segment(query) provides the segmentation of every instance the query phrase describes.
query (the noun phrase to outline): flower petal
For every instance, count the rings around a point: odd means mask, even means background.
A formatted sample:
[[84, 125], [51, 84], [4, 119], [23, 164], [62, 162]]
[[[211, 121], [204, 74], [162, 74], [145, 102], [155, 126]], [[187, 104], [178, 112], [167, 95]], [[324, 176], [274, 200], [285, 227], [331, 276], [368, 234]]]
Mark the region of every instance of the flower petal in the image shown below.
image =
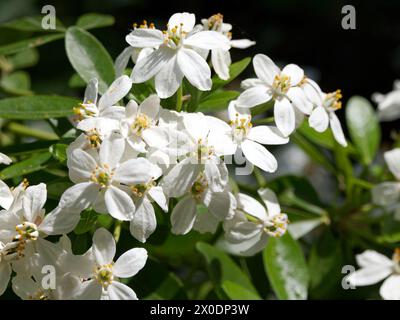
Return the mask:
[[295, 127], [295, 113], [291, 104], [289, 100], [285, 99], [275, 101], [274, 110], [275, 123], [284, 136], [288, 136], [294, 131]]
[[364, 286], [371, 285], [377, 283], [381, 281], [387, 277], [392, 273], [392, 267], [378, 266], [371, 266], [366, 268], [362, 268], [352, 273], [346, 278], [349, 283], [355, 286]]
[[145, 243], [149, 237], [155, 230], [157, 225], [156, 218], [153, 206], [148, 199], [145, 197], [136, 203], [136, 210], [131, 219], [130, 224], [130, 231], [133, 236], [140, 242]]
[[245, 90], [245, 91], [241, 93], [237, 100], [237, 106], [243, 108], [250, 108], [261, 104], [267, 102], [272, 99], [272, 95], [266, 86], [256, 86]]
[[182, 31], [187, 32], [187, 33], [191, 31], [195, 25], [195, 15], [191, 13], [185, 12], [181, 13], [176, 13], [171, 16], [168, 22], [168, 27], [170, 30], [177, 27], [182, 29]]
[[282, 69], [281, 73], [290, 77], [290, 85], [292, 86], [296, 86], [304, 77], [304, 71], [300, 67], [295, 64], [290, 64], [288, 65], [287, 65]]
[[80, 212], [89, 207], [95, 200], [99, 191], [99, 189], [97, 185], [91, 182], [84, 182], [75, 185], [66, 190], [61, 197], [58, 207], [62, 208], [66, 208], [73, 212]]
[[113, 186], [110, 186], [105, 193], [105, 200], [106, 206], [110, 215], [116, 219], [123, 221], [128, 221], [132, 219], [133, 214], [135, 210], [135, 206], [132, 199], [128, 195], [127, 193]]
[[94, 78], [90, 80], [85, 90], [83, 103], [85, 104], [89, 104], [91, 103], [96, 105], [97, 104], [98, 90], [98, 80], [95, 78]]
[[175, 207], [171, 215], [171, 220], [172, 230], [171, 230], [173, 234], [178, 234], [183, 235], [189, 232], [192, 228], [195, 221], [197, 210], [196, 203], [194, 199], [189, 195], [181, 199]]
[[184, 46], [188, 46], [202, 49], [207, 50], [219, 49], [227, 51], [230, 49], [229, 41], [227, 37], [218, 32], [214, 31], [201, 31], [191, 35], [184, 40]]
[[380, 289], [380, 294], [384, 300], [400, 300], [400, 275], [396, 274], [391, 276], [384, 281]]
[[152, 200], [154, 200], [166, 213], [168, 210], [168, 200], [167, 200], [163, 190], [162, 187], [158, 186], [155, 186], [148, 191], [148, 193]]
[[237, 204], [238, 208], [242, 209], [244, 212], [261, 220], [262, 221], [264, 221], [268, 218], [266, 209], [262, 206], [260, 202], [259, 202], [253, 198], [245, 194], [241, 193], [240, 192], [237, 196]]
[[91, 155], [84, 151], [80, 149], [74, 149], [71, 153], [67, 161], [67, 165], [69, 169], [69, 176], [71, 180], [76, 183], [84, 182], [89, 180], [91, 176], [94, 169], [96, 168], [97, 164]]
[[331, 112], [330, 115], [330, 126], [335, 139], [338, 143], [344, 147], [348, 146], [341, 126], [340, 122], [338, 118], [334, 112]]
[[258, 190], [258, 193], [261, 198], [266, 206], [268, 210], [268, 217], [272, 217], [281, 213], [281, 209], [277, 198], [276, 195], [272, 190], [267, 188], [263, 188]]
[[213, 49], [211, 53], [211, 57], [212, 65], [215, 71], [219, 77], [223, 80], [228, 80], [229, 78], [229, 67], [231, 64], [231, 57], [229, 51], [224, 51], [220, 49]]
[[106, 108], [114, 105], [120, 100], [125, 97], [132, 87], [132, 81], [128, 76], [124, 75], [116, 79], [110, 86], [104, 94], [99, 100], [98, 106], [100, 113]]
[[264, 147], [258, 143], [247, 139], [241, 144], [241, 148], [247, 160], [254, 165], [267, 172], [276, 172], [278, 165], [277, 161], [273, 155]]
[[178, 89], [182, 82], [184, 76], [178, 64], [177, 60], [177, 56], [175, 56], [167, 62], [162, 68], [159, 73], [155, 77], [155, 85], [158, 96], [163, 99], [171, 97]]
[[395, 177], [399, 180], [400, 180], [400, 148], [395, 148], [395, 149], [385, 152], [384, 155], [385, 160], [390, 170]]
[[50, 235], [55, 235], [66, 234], [72, 231], [76, 227], [80, 220], [80, 212], [71, 211], [67, 209], [57, 207], [55, 209], [45, 216], [44, 220], [40, 224], [38, 229], [45, 234]]
[[132, 71], [131, 78], [134, 83], [141, 83], [146, 81], [150, 79], [158, 73], [168, 62], [170, 60], [174, 57], [175, 51], [165, 46], [161, 46], [160, 48], [154, 51], [149, 55], [139, 60], [134, 67]]
[[0, 264], [0, 296], [4, 293], [7, 288], [8, 284], [10, 280], [11, 274], [12, 271], [9, 263], [5, 261], [1, 261]]
[[234, 48], [245, 49], [256, 44], [256, 42], [248, 39], [235, 39], [237, 40], [232, 40], [230, 41], [230, 45]]
[[177, 57], [177, 61], [180, 68], [183, 73], [190, 83], [198, 89], [203, 91], [207, 91], [211, 89], [212, 82], [211, 81], [211, 72], [209, 67], [205, 60], [197, 53], [191, 49], [181, 48], [178, 52]]
[[154, 165], [150, 163], [150, 161], [145, 158], [139, 158], [135, 159], [132, 159], [125, 162], [120, 165], [115, 171], [114, 180], [127, 185], [134, 185], [143, 183], [147, 183], [149, 180], [153, 178], [153, 169], [152, 171]]
[[138, 299], [134, 291], [129, 287], [128, 286], [117, 281], [115, 281], [110, 284], [107, 289], [107, 293], [106, 293], [110, 301], [111, 300], [138, 300]]
[[125, 140], [121, 135], [117, 134], [113, 134], [103, 141], [100, 147], [99, 156], [101, 166], [102, 165], [107, 164], [110, 169], [114, 169], [117, 165], [122, 157], [125, 149]]
[[373, 250], [367, 250], [360, 254], [356, 255], [356, 260], [358, 265], [363, 268], [376, 266], [389, 267], [393, 266], [393, 261], [384, 255], [377, 252]]
[[131, 277], [135, 275], [145, 266], [147, 259], [148, 255], [146, 250], [142, 248], [135, 248], [131, 249], [120, 256], [115, 263], [113, 269], [113, 273], [118, 277], [123, 278], [127, 278]]
[[294, 106], [304, 114], [308, 115], [312, 112], [313, 106], [313, 105], [307, 98], [304, 92], [301, 88], [297, 87], [291, 87], [287, 93], [287, 95], [291, 101]]
[[143, 48], [150, 47], [152, 48], [160, 46], [164, 40], [164, 36], [162, 31], [156, 29], [148, 28], [137, 28], [125, 37], [125, 41], [131, 46], [135, 48]]
[[204, 166], [205, 168], [205, 176], [207, 180], [210, 189], [214, 192], [222, 192], [225, 188], [228, 182], [228, 171], [226, 166], [224, 162], [220, 159], [216, 157], [212, 157], [211, 159], [207, 159]]
[[7, 210], [9, 209], [12, 204], [14, 200], [14, 197], [12, 193], [10, 188], [1, 180], [0, 181], [0, 207], [2, 207]]
[[276, 75], [280, 74], [280, 70], [275, 64], [268, 56], [262, 54], [258, 54], [254, 56], [253, 60], [253, 64], [254, 70], [258, 78], [262, 80], [265, 84], [272, 85], [273, 82]]
[[27, 221], [31, 222], [35, 222], [37, 217], [41, 214], [45, 203], [47, 198], [47, 192], [46, 185], [43, 183], [35, 186], [31, 186], [26, 189], [23, 199], [23, 207], [24, 215]]
[[309, 118], [309, 125], [317, 131], [320, 132], [324, 132], [329, 126], [329, 116], [326, 110], [321, 106], [313, 110]]
[[116, 251], [116, 244], [114, 239], [112, 235], [109, 231], [104, 228], [100, 228], [95, 231], [93, 238], [93, 243], [92, 247], [94, 256], [99, 266], [107, 265], [113, 262]]
[[272, 145], [276, 145], [285, 144], [289, 142], [289, 139], [283, 136], [281, 132], [274, 126], [268, 126], [262, 125], [260, 126], [252, 127], [249, 131], [247, 138], [261, 144]]

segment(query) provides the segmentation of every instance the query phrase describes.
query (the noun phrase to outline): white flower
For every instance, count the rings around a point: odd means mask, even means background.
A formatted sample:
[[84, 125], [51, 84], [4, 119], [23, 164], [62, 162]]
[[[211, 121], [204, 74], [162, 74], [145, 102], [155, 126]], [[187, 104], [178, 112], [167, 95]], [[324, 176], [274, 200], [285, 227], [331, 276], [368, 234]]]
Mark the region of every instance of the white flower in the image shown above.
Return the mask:
[[[157, 134], [158, 130], [156, 125], [157, 125], [159, 114], [161, 108], [160, 104], [160, 100], [157, 95], [151, 95], [142, 102], [139, 107], [135, 100], [130, 100], [125, 109], [125, 116], [121, 121], [121, 133], [127, 141], [128, 145], [138, 152], [142, 153], [146, 153], [146, 142], [147, 140], [151, 146], [152, 144], [152, 138]], [[157, 132], [150, 132], [153, 130], [157, 131]]]
[[[219, 222], [232, 218], [236, 204], [236, 200], [227, 187], [222, 192], [214, 192], [209, 188], [207, 180], [203, 172], [201, 172], [186, 195], [182, 198], [174, 208], [171, 215], [172, 234], [186, 234], [193, 228], [200, 232], [215, 232]], [[204, 212], [198, 212], [198, 205], [203, 205], [208, 209]]]
[[373, 101], [378, 104], [378, 114], [381, 121], [392, 121], [400, 118], [400, 80], [394, 80], [393, 91], [386, 94], [375, 93], [371, 96]]
[[258, 189], [258, 193], [268, 210], [255, 199], [247, 195], [240, 193], [237, 196], [237, 209], [234, 217], [230, 220], [226, 220], [224, 224], [225, 235], [228, 242], [228, 250], [234, 253], [247, 256], [253, 255], [262, 250], [265, 246], [269, 236], [278, 237], [282, 236], [287, 230], [288, 221], [287, 214], [281, 213], [281, 209], [275, 194], [271, 189]]
[[254, 70], [258, 78], [245, 80], [242, 85], [246, 90], [238, 97], [237, 104], [240, 107], [250, 108], [263, 103], [267, 102], [272, 99], [275, 99], [274, 110], [274, 115], [276, 124], [279, 130], [286, 136], [290, 135], [294, 131], [296, 123], [296, 112], [293, 106], [303, 113], [308, 114], [311, 112], [312, 106], [307, 100], [303, 91], [298, 86], [304, 78], [304, 72], [301, 68], [294, 64], [290, 64], [280, 70], [270, 58], [262, 54], [257, 54], [253, 59]]
[[348, 275], [346, 279], [351, 284], [355, 286], [365, 286], [374, 284], [386, 279], [380, 287], [380, 294], [384, 300], [400, 300], [400, 250], [396, 249], [391, 260], [384, 255], [372, 250], [367, 250], [361, 254], [357, 255], [356, 258], [358, 265], [362, 268]]
[[98, 83], [97, 79], [92, 79], [87, 86], [83, 103], [74, 109], [74, 113], [76, 114], [77, 128], [83, 131], [103, 130], [103, 135], [119, 128], [119, 124], [118, 120], [124, 115], [125, 111], [124, 107], [114, 105], [119, 101], [131, 90], [132, 82], [129, 77], [124, 75], [116, 79], [110, 86], [97, 102], [98, 92]]
[[314, 108], [309, 118], [309, 125], [317, 131], [320, 132], [324, 132], [330, 126], [334, 137], [337, 142], [345, 148], [347, 144], [339, 119], [334, 112], [338, 110], [342, 107], [342, 103], [340, 101], [342, 95], [340, 90], [330, 93], [323, 93], [317, 84], [308, 78], [307, 80], [310, 84], [307, 88], [306, 94], [309, 101], [313, 104]]
[[372, 189], [372, 195], [374, 203], [382, 206], [390, 206], [398, 203], [400, 199], [400, 148], [395, 148], [394, 150], [388, 151], [384, 153], [384, 158], [387, 164], [389, 169], [394, 176], [398, 180], [395, 182], [384, 182], [377, 185]]
[[130, 232], [136, 239], [142, 242], [145, 242], [149, 236], [153, 233], [157, 225], [155, 213], [152, 203], [154, 201], [159, 205], [164, 212], [168, 212], [168, 201], [161, 186], [157, 186], [156, 180], [161, 176], [162, 172], [160, 168], [154, 165], [152, 167], [151, 179], [145, 183], [129, 186], [133, 198], [136, 206], [136, 210], [130, 222]]
[[183, 119], [184, 125], [189, 137], [187, 141], [187, 145], [183, 148], [186, 153], [186, 157], [173, 167], [164, 177], [162, 184], [167, 195], [171, 197], [178, 197], [188, 191], [197, 178], [200, 172], [205, 171], [205, 177], [211, 190], [215, 192], [220, 192], [224, 190], [228, 180], [228, 172], [225, 164], [220, 157], [226, 155], [232, 155], [235, 151], [235, 146], [229, 136], [230, 126], [221, 120], [210, 116], [206, 116], [201, 113], [186, 113]]
[[79, 273], [83, 282], [81, 286], [75, 294], [76, 299], [91, 300], [107, 299], [108, 300], [138, 300], [135, 292], [128, 286], [119, 282], [119, 278], [130, 278], [139, 272], [145, 266], [147, 259], [147, 251], [142, 248], [135, 248], [128, 251], [123, 254], [114, 262], [116, 250], [116, 243], [110, 232], [103, 228], [99, 228], [95, 233], [93, 237], [93, 243], [91, 251], [92, 255], [86, 255], [86, 262], [76, 266], [75, 272]]
[[[201, 20], [204, 30], [210, 30], [218, 32], [222, 34], [227, 37], [229, 41], [230, 47], [244, 49], [249, 47], [255, 44], [255, 42], [247, 39], [232, 40], [232, 32], [231, 34], [232, 25], [227, 23], [223, 22], [223, 14], [215, 14], [209, 18]], [[231, 64], [231, 58], [229, 50], [217, 49], [211, 49], [211, 61], [214, 69], [217, 74], [221, 79], [225, 80], [229, 79], [229, 67]]]
[[125, 48], [116, 59], [114, 65], [116, 76], [117, 77], [122, 76], [128, 64], [130, 59], [136, 64], [138, 61], [151, 54], [154, 50], [154, 48], [134, 48], [130, 46], [126, 48]]
[[0, 164], [10, 165], [8, 164], [12, 163], [12, 159], [10, 158], [6, 155], [2, 153], [0, 153]]
[[147, 159], [139, 158], [121, 162], [125, 147], [124, 139], [119, 134], [112, 134], [108, 139], [102, 142], [98, 155], [94, 157], [90, 154], [82, 150], [78, 149], [73, 150], [67, 162], [70, 179], [76, 184], [64, 192], [60, 200], [58, 208], [62, 212], [66, 209], [73, 212], [80, 212], [92, 205], [97, 212], [104, 213], [108, 213], [115, 218], [121, 220], [128, 221], [132, 218], [135, 208], [133, 201], [124, 190], [126, 185], [133, 185], [143, 183], [151, 179], [151, 173], [149, 169], [153, 166]]
[[194, 28], [195, 24], [195, 15], [186, 13], [177, 13], [171, 16], [168, 23], [168, 28], [165, 32], [152, 28], [138, 28], [134, 30], [126, 36], [126, 40], [132, 47], [139, 48], [158, 48], [147, 56], [137, 62], [132, 72], [131, 78], [134, 83], [139, 83], [144, 82], [155, 76], [155, 85], [157, 93], [160, 98], [167, 98], [173, 95], [177, 90], [181, 84], [183, 77], [186, 77], [191, 84], [200, 90], [206, 91], [211, 89], [211, 72], [206, 60], [195, 50], [210, 50], [218, 48], [228, 50], [229, 48], [229, 42], [227, 38], [218, 32], [212, 31], [199, 31]]
[[232, 101], [229, 105], [228, 110], [230, 122], [232, 129], [232, 136], [234, 144], [242, 151], [248, 161], [267, 172], [275, 172], [278, 166], [277, 162], [274, 156], [264, 147], [260, 144], [276, 145], [288, 143], [289, 139], [282, 136], [279, 130], [274, 126], [267, 126], [265, 125], [253, 127], [251, 121], [251, 114], [249, 109], [241, 108], [236, 107], [236, 101]]

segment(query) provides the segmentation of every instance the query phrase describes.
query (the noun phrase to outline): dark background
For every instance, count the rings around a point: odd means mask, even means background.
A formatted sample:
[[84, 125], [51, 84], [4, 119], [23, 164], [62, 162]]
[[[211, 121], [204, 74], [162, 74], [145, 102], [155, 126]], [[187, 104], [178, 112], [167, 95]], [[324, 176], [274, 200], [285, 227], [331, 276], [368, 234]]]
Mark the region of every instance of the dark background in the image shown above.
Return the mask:
[[[155, 23], [161, 30], [172, 13], [186, 11], [196, 13], [197, 21], [218, 12], [224, 14], [225, 21], [233, 24], [233, 38], [248, 38], [257, 41], [257, 45], [246, 50], [233, 49], [233, 61], [257, 53], [264, 53], [271, 57], [277, 64], [296, 63], [303, 67], [310, 76], [318, 81], [324, 91], [342, 90], [345, 102], [351, 96], [357, 94], [370, 98], [371, 94], [376, 91], [385, 93], [391, 90], [393, 81], [400, 75], [400, 0], [365, 1], [307, 0], [303, 1], [289, 0], [271, 1], [267, 0], [227, 1], [186, 0], [162, 1], [136, 0], [87, 0], [73, 1], [61, 0], [55, 1], [43, 0], [0, 0], [0, 22], [27, 15], [38, 15], [45, 4], [51, 4], [55, 6], [58, 18], [66, 25], [73, 24], [79, 15], [89, 12], [95, 12], [111, 14], [117, 19], [113, 27], [91, 30], [94, 35], [99, 38], [114, 59], [127, 45], [124, 39], [133, 22], [139, 22], [143, 19]], [[33, 81], [33, 89], [38, 92], [47, 93], [81, 94], [68, 88], [67, 82], [73, 71], [66, 58], [62, 40], [40, 47], [40, 63], [30, 70]], [[341, 24], [343, 16], [341, 9], [345, 4], [352, 4], [356, 9], [357, 30], [343, 30]], [[386, 138], [391, 128], [398, 127], [399, 121], [383, 125]], [[243, 76], [252, 76], [252, 68], [249, 67]], [[0, 44], [8, 41], [0, 35]]]

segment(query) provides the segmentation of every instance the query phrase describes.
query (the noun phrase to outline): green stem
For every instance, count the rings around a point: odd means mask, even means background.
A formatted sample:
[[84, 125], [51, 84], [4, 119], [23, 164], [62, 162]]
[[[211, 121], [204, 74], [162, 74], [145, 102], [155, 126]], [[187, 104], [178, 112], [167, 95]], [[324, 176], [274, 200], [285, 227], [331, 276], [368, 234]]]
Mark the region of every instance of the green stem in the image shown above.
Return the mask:
[[178, 89], [178, 90], [176, 94], [176, 111], [180, 112], [182, 108], [182, 99], [183, 91], [182, 84]]
[[59, 138], [58, 136], [52, 133], [47, 132], [40, 130], [31, 128], [16, 122], [12, 122], [7, 125], [8, 130], [14, 133], [18, 134], [22, 136], [27, 136], [35, 138], [42, 140], [58, 140]]
[[256, 167], [254, 167], [253, 173], [255, 177], [260, 188], [262, 188], [266, 187], [267, 183], [267, 182], [261, 171]]
[[296, 196], [293, 191], [289, 190], [288, 191], [283, 193], [280, 198], [282, 202], [286, 205], [291, 206], [296, 206], [308, 212], [323, 216], [325, 215], [328, 216], [328, 212], [326, 210], [308, 202]]
[[372, 189], [374, 186], [373, 184], [367, 181], [361, 179], [353, 178], [351, 180], [353, 184], [354, 184], [368, 190]]
[[255, 124], [266, 124], [273, 123], [274, 121], [274, 117], [267, 117], [269, 118], [256, 119], [252, 120], [252, 123]]

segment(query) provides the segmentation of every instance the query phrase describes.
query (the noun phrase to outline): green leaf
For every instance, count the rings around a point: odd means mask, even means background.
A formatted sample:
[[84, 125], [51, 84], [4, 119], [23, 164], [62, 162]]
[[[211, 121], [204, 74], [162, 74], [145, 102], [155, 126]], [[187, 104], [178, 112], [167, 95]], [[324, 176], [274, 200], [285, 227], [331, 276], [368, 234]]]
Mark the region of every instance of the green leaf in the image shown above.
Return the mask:
[[8, 98], [0, 100], [0, 118], [26, 120], [33, 120], [55, 118], [65, 117], [73, 114], [73, 109], [80, 101], [69, 97], [36, 95], [34, 96], [24, 97]]
[[280, 300], [303, 300], [307, 298], [309, 276], [307, 267], [303, 253], [298, 242], [292, 238], [288, 232], [285, 235], [279, 238], [275, 238], [271, 237], [263, 253], [264, 266], [273, 289], [275, 293]]
[[0, 55], [8, 55], [16, 53], [27, 49], [31, 49], [48, 43], [57, 40], [64, 38], [64, 34], [62, 33], [58, 33], [60, 34], [50, 34], [23, 40], [9, 44], [4, 45], [0, 47]]
[[368, 100], [359, 96], [353, 96], [348, 102], [346, 106], [346, 120], [350, 136], [357, 150], [361, 157], [362, 162], [366, 165], [369, 165], [374, 159], [379, 147], [381, 138], [381, 132], [377, 116], [372, 106]]
[[90, 13], [80, 16], [78, 19], [76, 26], [86, 30], [91, 29], [105, 27], [113, 25], [115, 22], [115, 20], [113, 16], [109, 15], [94, 13]]
[[23, 176], [33, 172], [38, 171], [45, 168], [45, 164], [51, 157], [51, 153], [47, 152], [35, 155], [28, 159], [24, 160], [12, 165], [7, 167], [0, 172], [0, 179], [4, 180], [12, 178], [17, 177]]
[[218, 91], [209, 95], [203, 100], [200, 103], [197, 109], [197, 111], [204, 112], [214, 112], [223, 110], [227, 109], [228, 105], [231, 100], [233, 100], [238, 97], [240, 93], [236, 91]]
[[248, 57], [234, 63], [229, 67], [230, 77], [228, 80], [221, 80], [217, 75], [213, 76], [212, 81], [213, 82], [212, 91], [214, 91], [228, 84], [238, 77], [247, 67], [250, 63], [252, 58]]
[[33, 49], [29, 49], [22, 51], [21, 51], [12, 56], [7, 57], [8, 62], [11, 64], [13, 69], [21, 69], [33, 66], [37, 63], [39, 59], [39, 55], [37, 49], [31, 48]]
[[340, 292], [342, 289], [340, 284], [343, 277], [341, 270], [344, 264], [344, 260], [340, 243], [333, 235], [331, 231], [327, 229], [320, 238], [315, 241], [311, 249], [308, 265], [309, 265], [310, 281], [310, 295], [314, 298], [319, 299], [323, 298], [326, 299], [336, 292]]
[[17, 95], [31, 95], [32, 91], [29, 90], [31, 85], [30, 77], [28, 73], [24, 71], [16, 71], [16, 72], [6, 75], [5, 76], [1, 78], [0, 85], [2, 89], [6, 92], [10, 94]]
[[81, 213], [81, 217], [79, 222], [74, 231], [75, 234], [80, 235], [85, 233], [89, 231], [94, 227], [96, 223], [98, 218], [98, 214], [93, 210], [88, 209]]
[[324, 167], [324, 168], [332, 173], [335, 173], [335, 169], [331, 163], [328, 159], [321, 151], [321, 150], [314, 145], [305, 138], [298, 132], [295, 132], [295, 133], [291, 135], [291, 140], [295, 143], [314, 161]]
[[394, 214], [392, 213], [385, 217], [385, 218], [382, 223], [380, 235], [377, 238], [378, 241], [382, 243], [396, 243], [400, 242], [400, 221], [395, 217], [396, 213]]
[[68, 145], [66, 144], [57, 143], [57, 144], [52, 145], [49, 149], [55, 159], [62, 163], [65, 163], [67, 159], [67, 154], [66, 152]]
[[61, 32], [65, 31], [65, 28], [61, 22], [56, 18], [56, 29], [43, 29], [42, 25], [42, 21], [45, 16], [41, 15], [40, 16], [28, 17], [24, 17], [17, 19], [11, 21], [0, 25], [1, 28], [6, 28], [20, 31], [35, 32]]
[[198, 251], [203, 255], [206, 260], [208, 270], [216, 288], [222, 298], [225, 294], [229, 299], [237, 300], [238, 299], [260, 299], [259, 295], [249, 279], [246, 275], [230, 257], [224, 252], [211, 245], [200, 242], [196, 246]]
[[65, 41], [67, 55], [69, 60], [76, 72], [88, 83], [93, 78], [97, 78], [99, 85], [99, 91], [102, 95], [114, 79], [115, 73], [112, 59], [109, 54], [100, 42], [92, 35], [83, 29], [76, 27], [71, 27], [67, 29]]
[[86, 85], [85, 81], [78, 75], [80, 74], [74, 73], [70, 78], [68, 82], [68, 86], [72, 88], [84, 88]]

